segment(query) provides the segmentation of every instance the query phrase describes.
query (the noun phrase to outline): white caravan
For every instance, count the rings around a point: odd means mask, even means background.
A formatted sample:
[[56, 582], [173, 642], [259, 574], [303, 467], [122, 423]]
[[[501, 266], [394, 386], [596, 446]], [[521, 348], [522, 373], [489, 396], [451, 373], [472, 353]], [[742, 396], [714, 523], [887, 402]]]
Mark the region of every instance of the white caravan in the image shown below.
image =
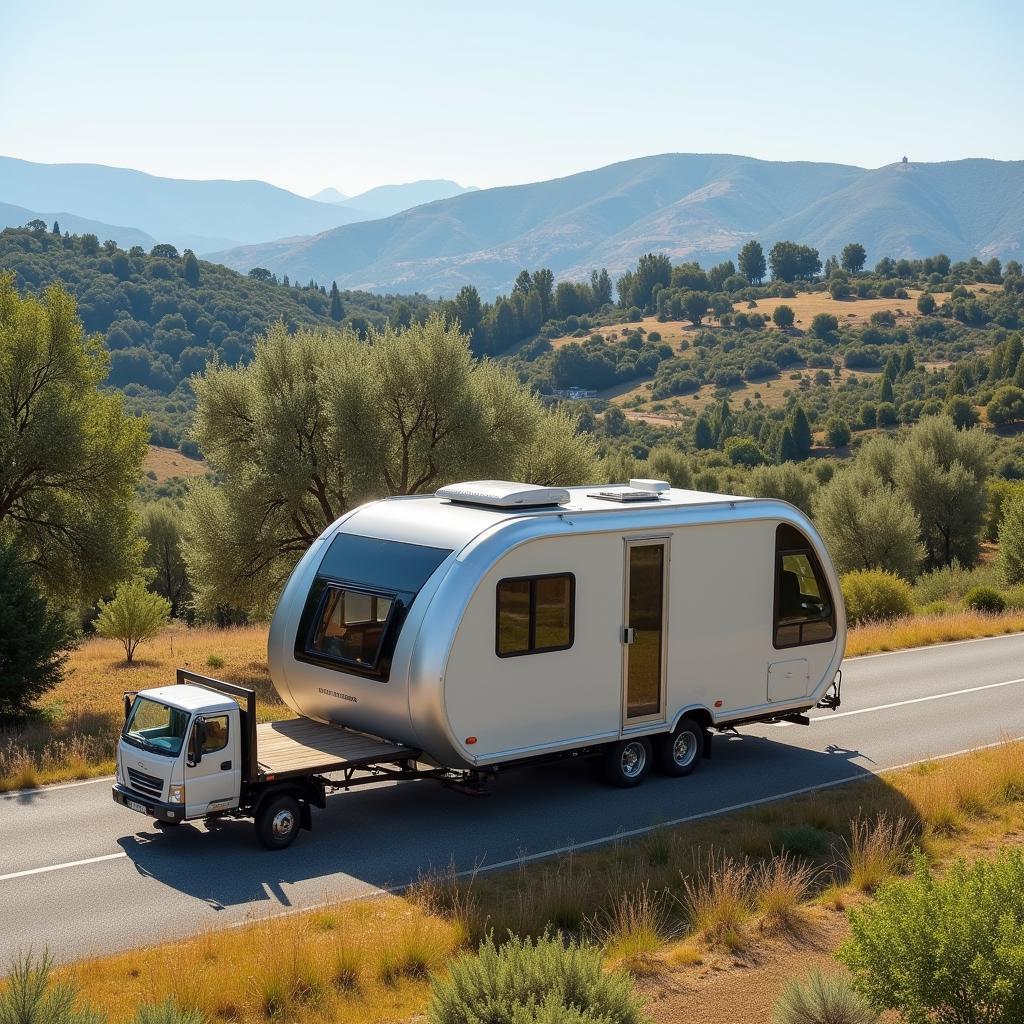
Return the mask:
[[[484, 480], [444, 487], [434, 495], [393, 498], [362, 505], [335, 522], [302, 557], [283, 591], [269, 631], [269, 666], [276, 691], [300, 719], [255, 726], [255, 700], [249, 691], [181, 672], [185, 684], [132, 696], [120, 751], [127, 768], [115, 787], [115, 798], [164, 820], [251, 813], [267, 846], [287, 846], [327, 789], [380, 780], [433, 777], [478, 788], [497, 769], [534, 760], [599, 755], [610, 783], [635, 786], [652, 770], [686, 776], [709, 754], [712, 731], [755, 721], [805, 721], [812, 706], [837, 707], [846, 626], [839, 581], [823, 544], [806, 515], [783, 501], [678, 490], [661, 481], [632, 480], [629, 484], [555, 488]], [[190, 771], [203, 774], [204, 747], [216, 742], [224, 795], [204, 805], [189, 798], [168, 819], [152, 799], [167, 771], [155, 778], [151, 749], [144, 774], [152, 778], [149, 800], [134, 800], [127, 765], [148, 744], [157, 744], [174, 711], [176, 746], [185, 791]], [[133, 722], [140, 699], [168, 708], [151, 736]]]

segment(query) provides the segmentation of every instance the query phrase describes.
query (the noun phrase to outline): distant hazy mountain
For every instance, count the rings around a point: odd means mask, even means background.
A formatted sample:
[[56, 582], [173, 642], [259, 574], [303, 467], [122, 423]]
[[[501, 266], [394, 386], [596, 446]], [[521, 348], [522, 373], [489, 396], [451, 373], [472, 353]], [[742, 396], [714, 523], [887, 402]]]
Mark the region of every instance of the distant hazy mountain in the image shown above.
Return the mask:
[[261, 181], [197, 181], [158, 177], [134, 170], [91, 164], [42, 164], [0, 156], [0, 202], [37, 210], [71, 210], [77, 216], [109, 223], [132, 224], [161, 241], [201, 251], [281, 237], [307, 235], [355, 221], [360, 216], [339, 205], [304, 198]]
[[316, 201], [330, 203], [344, 203], [350, 198], [333, 187], [326, 187], [308, 198]]
[[57, 221], [62, 232], [74, 234], [94, 233], [101, 242], [112, 239], [125, 249], [139, 245], [149, 250], [157, 241], [146, 233], [135, 228], [112, 225], [83, 218], [67, 212], [39, 212], [0, 202], [0, 229], [11, 227], [24, 227], [30, 220], [39, 219], [47, 223], [48, 230]]
[[838, 164], [763, 161], [731, 155], [666, 154], [628, 161], [550, 181], [471, 192], [411, 209], [389, 218], [348, 225], [313, 236], [238, 248], [212, 257], [244, 271], [256, 264], [301, 279], [336, 280], [341, 287], [451, 294], [465, 283], [475, 283], [485, 297], [509, 288], [520, 269], [547, 266], [563, 277], [583, 277], [595, 266], [619, 273], [648, 250], [706, 262], [733, 257], [745, 240], [754, 237], [768, 245], [784, 237], [817, 247], [825, 258], [853, 239], [867, 246], [869, 263], [884, 255], [914, 257], [945, 251], [951, 258], [1020, 256], [1024, 247], [1024, 163], [975, 159], [936, 164], [896, 164], [873, 170]]

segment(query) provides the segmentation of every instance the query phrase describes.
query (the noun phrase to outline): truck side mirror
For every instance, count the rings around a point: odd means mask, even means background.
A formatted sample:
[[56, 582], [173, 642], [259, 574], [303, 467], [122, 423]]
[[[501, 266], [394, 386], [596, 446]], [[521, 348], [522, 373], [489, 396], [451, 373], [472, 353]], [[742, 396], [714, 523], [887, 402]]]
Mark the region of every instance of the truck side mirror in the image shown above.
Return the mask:
[[123, 698], [124, 716], [126, 722], [127, 720], [132, 706], [137, 695], [137, 691], [128, 691], [123, 693]]
[[195, 766], [200, 762], [205, 739], [205, 719], [201, 717], [197, 717], [194, 722], [189, 738], [187, 754], [187, 763], [189, 767]]

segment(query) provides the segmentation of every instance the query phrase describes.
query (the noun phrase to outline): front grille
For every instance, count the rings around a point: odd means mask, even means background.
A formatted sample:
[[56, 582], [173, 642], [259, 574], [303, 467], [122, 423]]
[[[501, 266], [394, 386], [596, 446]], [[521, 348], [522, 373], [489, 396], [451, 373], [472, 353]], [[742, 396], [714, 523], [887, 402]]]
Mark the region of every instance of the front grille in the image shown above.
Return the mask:
[[160, 799], [163, 792], [163, 780], [127, 766], [127, 774], [129, 782], [131, 788], [142, 794], [153, 798]]

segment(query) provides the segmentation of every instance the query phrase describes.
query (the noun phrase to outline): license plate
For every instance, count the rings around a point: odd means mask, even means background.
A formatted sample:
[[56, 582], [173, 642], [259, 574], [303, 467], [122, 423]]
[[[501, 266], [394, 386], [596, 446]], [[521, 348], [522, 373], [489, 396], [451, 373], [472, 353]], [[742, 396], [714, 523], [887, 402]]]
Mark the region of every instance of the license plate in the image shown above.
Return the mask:
[[126, 800], [126, 804], [129, 808], [141, 813], [147, 813], [147, 809], [146, 806], [138, 802], [131, 800]]

